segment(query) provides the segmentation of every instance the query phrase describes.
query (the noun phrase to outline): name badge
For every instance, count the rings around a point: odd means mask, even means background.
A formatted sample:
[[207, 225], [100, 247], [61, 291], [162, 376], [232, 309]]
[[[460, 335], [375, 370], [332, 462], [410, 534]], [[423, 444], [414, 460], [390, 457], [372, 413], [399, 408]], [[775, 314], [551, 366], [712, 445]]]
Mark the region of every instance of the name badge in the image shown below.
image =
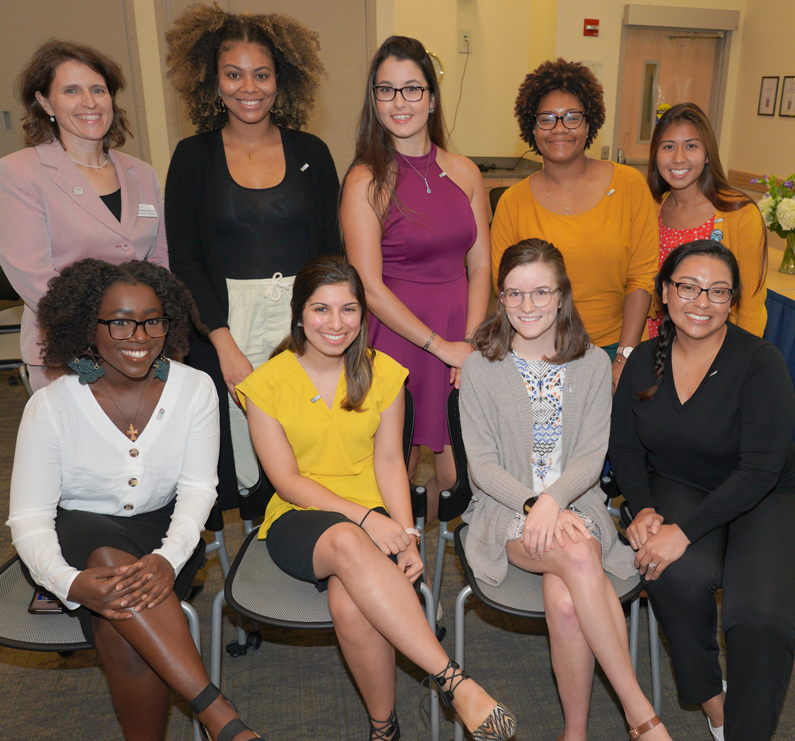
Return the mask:
[[157, 218], [158, 215], [156, 211], [154, 206], [149, 204], [139, 204], [138, 209], [138, 217]]

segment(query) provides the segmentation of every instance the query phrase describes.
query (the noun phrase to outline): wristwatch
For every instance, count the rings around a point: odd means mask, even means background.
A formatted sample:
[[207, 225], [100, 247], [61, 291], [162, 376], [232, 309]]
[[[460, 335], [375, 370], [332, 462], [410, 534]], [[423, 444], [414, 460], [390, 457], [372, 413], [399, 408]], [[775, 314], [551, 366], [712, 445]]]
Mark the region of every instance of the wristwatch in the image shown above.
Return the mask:
[[538, 496], [532, 496], [526, 500], [523, 506], [524, 512], [527, 514], [539, 498]]
[[635, 347], [629, 346], [619, 346], [617, 349], [615, 362], [617, 362], [621, 364], [625, 364]]

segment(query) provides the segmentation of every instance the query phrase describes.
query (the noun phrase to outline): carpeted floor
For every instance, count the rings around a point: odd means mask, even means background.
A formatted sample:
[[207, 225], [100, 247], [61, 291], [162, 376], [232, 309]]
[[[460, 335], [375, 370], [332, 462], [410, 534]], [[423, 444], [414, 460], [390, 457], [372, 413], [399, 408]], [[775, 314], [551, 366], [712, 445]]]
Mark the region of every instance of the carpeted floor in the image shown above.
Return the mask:
[[[344, 665], [332, 631], [313, 633], [264, 628], [262, 648], [235, 659], [223, 655], [223, 690], [236, 704], [243, 718], [264, 737], [275, 741], [319, 739], [365, 741], [367, 733], [366, 711]], [[114, 741], [122, 738], [96, 652], [86, 651], [63, 657], [50, 653], [33, 653], [0, 648], [0, 736], [11, 741], [57, 739], [64, 741]], [[544, 622], [517, 619], [494, 612], [470, 599], [467, 608], [467, 670], [518, 716], [517, 741], [554, 741], [562, 731], [562, 715], [550, 667], [548, 637]], [[0, 520], [6, 522], [15, 433], [26, 398], [22, 386], [8, 386], [9, 373], [0, 373]], [[405, 660], [399, 658], [397, 707], [404, 741], [428, 740], [427, 697], [421, 686], [422, 672]], [[710, 741], [706, 720], [697, 709], [679, 706], [667, 654], [663, 647], [663, 716], [673, 740]], [[628, 738], [620, 707], [603, 675], [596, 671], [589, 731], [590, 741], [615, 741]], [[200, 576], [206, 588], [193, 601], [202, 621], [205, 664], [209, 665], [210, 611], [212, 596], [221, 588], [221, 572], [217, 557], [212, 554]], [[445, 614], [441, 624], [448, 629], [444, 644], [450, 654], [453, 650], [453, 609], [455, 598], [464, 582], [451, 548], [445, 560], [442, 599]], [[186, 703], [175, 697], [166, 741], [187, 741], [192, 735]], [[644, 691], [651, 697], [645, 606], [641, 611], [639, 677]], [[795, 739], [795, 704], [790, 691], [775, 739]], [[227, 513], [226, 537], [232, 557], [242, 539], [242, 528], [234, 513]], [[9, 529], [0, 526], [0, 557], [3, 561], [12, 554]], [[452, 723], [448, 716], [442, 722], [442, 741], [452, 739]], [[428, 554], [435, 553], [437, 530], [433, 527], [428, 536]], [[225, 640], [233, 640], [234, 627], [227, 615], [224, 632]], [[421, 470], [421, 480], [428, 477], [427, 463]]]

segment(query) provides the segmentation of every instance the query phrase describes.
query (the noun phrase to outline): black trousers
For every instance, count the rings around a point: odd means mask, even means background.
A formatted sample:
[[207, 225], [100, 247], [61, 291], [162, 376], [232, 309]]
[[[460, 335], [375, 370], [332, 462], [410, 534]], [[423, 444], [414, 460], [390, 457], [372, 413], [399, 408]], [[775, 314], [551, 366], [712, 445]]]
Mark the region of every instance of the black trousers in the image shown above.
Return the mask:
[[[670, 646], [680, 699], [684, 704], [700, 704], [722, 692], [721, 675], [718, 659], [716, 590], [723, 588], [722, 619], [727, 649], [727, 689], [724, 732], [726, 741], [768, 741], [774, 732], [792, 670], [795, 645], [795, 571], [792, 560], [795, 525], [795, 487], [782, 487], [769, 494], [754, 509], [691, 544], [680, 559], [667, 567], [658, 580], [648, 582], [647, 591]], [[672, 524], [697, 507], [707, 494], [684, 484], [652, 476], [651, 491], [658, 512], [664, 516], [666, 524]]]

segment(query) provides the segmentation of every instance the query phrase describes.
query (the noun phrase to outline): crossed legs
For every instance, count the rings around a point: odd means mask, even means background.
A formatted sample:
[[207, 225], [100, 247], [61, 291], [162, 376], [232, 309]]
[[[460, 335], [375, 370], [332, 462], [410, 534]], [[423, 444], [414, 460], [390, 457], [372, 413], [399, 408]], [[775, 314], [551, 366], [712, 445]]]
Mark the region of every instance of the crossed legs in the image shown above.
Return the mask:
[[[209, 683], [209, 678], [194, 644], [178, 599], [173, 592], [154, 609], [145, 609], [138, 613], [132, 612], [134, 618], [117, 622], [96, 616], [93, 623], [96, 646], [103, 662], [114, 706], [119, 717], [126, 741], [160, 741], [164, 734], [171, 687], [186, 700], [193, 700]], [[219, 698], [198, 717], [213, 739], [229, 720], [239, 716], [223, 698]], [[131, 554], [104, 546], [94, 551], [88, 559], [87, 567], [134, 564], [138, 559]], [[257, 738], [253, 733], [240, 733], [234, 741]]]
[[[625, 617], [614, 590], [601, 565], [601, 547], [596, 539], [587, 540], [583, 537], [575, 544], [565, 534], [566, 544], [564, 548], [557, 547], [544, 555], [544, 559], [531, 559], [519, 539], [506, 543], [509, 561], [524, 570], [543, 574], [545, 606], [550, 634], [553, 666], [557, 680], [566, 723], [566, 741], [585, 741], [594, 662], [598, 660], [622, 704], [627, 722], [631, 728], [641, 726], [656, 714], [639, 686], [631, 666]], [[644, 741], [671, 740], [662, 724], [643, 735]]]
[[[410, 582], [394, 563], [380, 552], [363, 529], [352, 523], [340, 523], [326, 530], [316, 543], [313, 554], [313, 565], [317, 579], [329, 578], [329, 607], [344, 656], [362, 694], [370, 717], [380, 721], [386, 719], [395, 708], [395, 648], [429, 674], [439, 674], [446, 668], [449, 659], [428, 623]], [[453, 705], [468, 729], [477, 728], [494, 709], [496, 702], [474, 681], [466, 680], [457, 687]]]

